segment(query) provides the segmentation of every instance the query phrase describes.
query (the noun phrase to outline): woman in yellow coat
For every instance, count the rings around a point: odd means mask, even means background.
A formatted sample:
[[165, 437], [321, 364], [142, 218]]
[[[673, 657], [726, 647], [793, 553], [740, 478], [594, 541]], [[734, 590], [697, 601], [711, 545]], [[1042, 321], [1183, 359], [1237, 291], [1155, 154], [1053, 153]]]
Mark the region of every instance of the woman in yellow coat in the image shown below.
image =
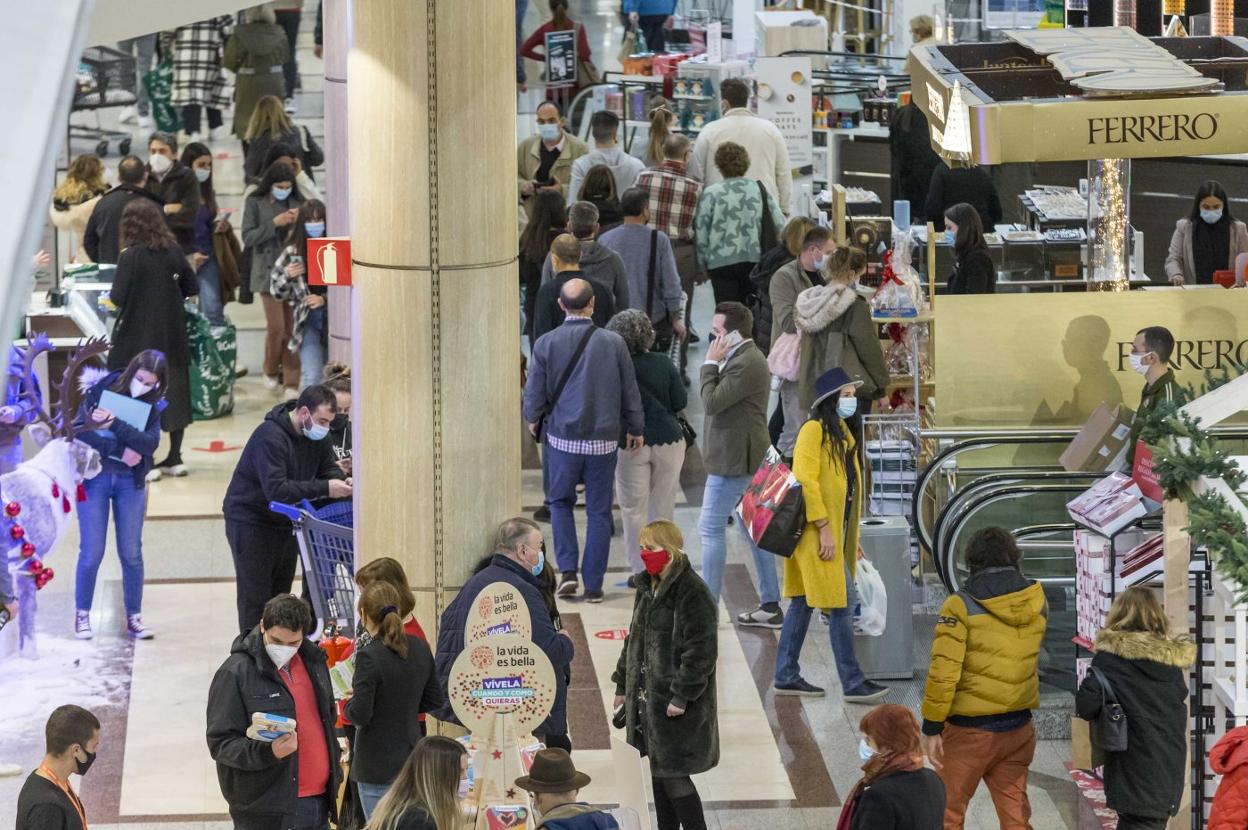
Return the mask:
[[830, 638], [845, 701], [863, 703], [880, 699], [889, 689], [866, 680], [854, 654], [852, 614], [857, 603], [854, 581], [859, 547], [858, 542], [862, 495], [862, 477], [853, 436], [859, 432], [856, 389], [863, 382], [852, 379], [840, 366], [826, 372], [816, 380], [816, 394], [810, 417], [800, 429], [794, 451], [793, 471], [803, 490], [807, 524], [792, 557], [785, 561], [783, 595], [792, 599], [784, 619], [777, 656], [774, 690], [777, 695], [823, 696], [824, 690], [801, 678], [799, 659], [813, 609], [828, 611]]

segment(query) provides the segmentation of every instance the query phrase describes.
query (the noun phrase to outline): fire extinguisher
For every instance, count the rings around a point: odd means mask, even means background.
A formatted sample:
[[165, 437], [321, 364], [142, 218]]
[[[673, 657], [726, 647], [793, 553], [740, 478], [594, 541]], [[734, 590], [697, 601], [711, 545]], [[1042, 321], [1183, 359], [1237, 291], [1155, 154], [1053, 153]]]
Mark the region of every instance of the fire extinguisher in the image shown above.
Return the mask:
[[318, 264], [321, 270], [324, 283], [327, 285], [336, 285], [338, 281], [337, 268], [337, 259], [335, 243], [329, 242], [322, 247], [317, 253]]

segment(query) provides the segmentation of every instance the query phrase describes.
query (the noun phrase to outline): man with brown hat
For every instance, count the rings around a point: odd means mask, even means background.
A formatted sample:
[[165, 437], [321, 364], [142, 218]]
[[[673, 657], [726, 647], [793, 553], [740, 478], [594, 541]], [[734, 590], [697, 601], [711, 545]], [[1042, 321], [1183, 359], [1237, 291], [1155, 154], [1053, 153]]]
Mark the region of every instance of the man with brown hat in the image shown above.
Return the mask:
[[515, 786], [531, 793], [534, 811], [539, 819], [533, 830], [618, 830], [619, 824], [611, 814], [595, 809], [588, 804], [577, 801], [578, 792], [591, 781], [590, 777], [576, 769], [568, 752], [558, 747], [536, 752], [529, 774], [515, 780]]

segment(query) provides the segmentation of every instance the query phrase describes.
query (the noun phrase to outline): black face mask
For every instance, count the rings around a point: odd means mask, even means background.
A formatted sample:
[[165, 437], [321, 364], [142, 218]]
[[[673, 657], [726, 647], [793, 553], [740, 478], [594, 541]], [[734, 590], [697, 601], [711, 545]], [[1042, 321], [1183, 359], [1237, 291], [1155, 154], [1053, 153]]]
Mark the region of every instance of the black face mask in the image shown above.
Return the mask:
[[340, 431], [346, 428], [349, 422], [348, 416], [344, 413], [340, 413], [335, 415], [331, 423], [331, 430]]
[[96, 760], [97, 754], [86, 751], [84, 746], [82, 751], [86, 756], [86, 760], [82, 761], [75, 758], [77, 773], [81, 776], [86, 774]]

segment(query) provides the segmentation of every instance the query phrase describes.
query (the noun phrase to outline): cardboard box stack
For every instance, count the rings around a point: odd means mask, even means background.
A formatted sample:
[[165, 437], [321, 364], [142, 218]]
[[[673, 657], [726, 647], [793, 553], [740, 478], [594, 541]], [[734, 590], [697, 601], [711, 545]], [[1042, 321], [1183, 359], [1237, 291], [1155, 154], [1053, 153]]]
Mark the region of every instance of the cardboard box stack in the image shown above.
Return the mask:
[[1134, 411], [1120, 404], [1111, 409], [1104, 403], [1100, 403], [1093, 412], [1084, 426], [1058, 459], [1065, 470], [1072, 472], [1096, 472], [1121, 469], [1125, 466], [1125, 457], [1131, 425], [1134, 419]]

